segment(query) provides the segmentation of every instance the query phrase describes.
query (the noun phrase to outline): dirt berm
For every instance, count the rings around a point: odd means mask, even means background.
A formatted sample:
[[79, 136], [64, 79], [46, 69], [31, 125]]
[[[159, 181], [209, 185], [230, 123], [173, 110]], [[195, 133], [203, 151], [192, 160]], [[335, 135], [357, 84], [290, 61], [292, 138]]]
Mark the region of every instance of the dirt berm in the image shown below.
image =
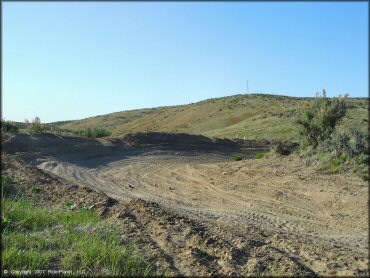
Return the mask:
[[[266, 142], [236, 142], [224, 140], [216, 140], [190, 135], [168, 135], [167, 141], [164, 134], [137, 134], [118, 139], [88, 139], [73, 137], [45, 135], [26, 136], [18, 135], [6, 146], [3, 158], [6, 175], [13, 177], [19, 182], [21, 189], [32, 195], [30, 188], [36, 184], [43, 187], [43, 201], [50, 205], [57, 205], [70, 200], [91, 205], [104, 217], [109, 219], [121, 228], [122, 236], [136, 239], [148, 258], [162, 271], [169, 275], [282, 275], [286, 276], [319, 275], [368, 276], [368, 184], [349, 174], [321, 175], [295, 156], [276, 156], [266, 159], [252, 159], [256, 153], [271, 148]], [[233, 161], [235, 155], [241, 155], [245, 160]]]

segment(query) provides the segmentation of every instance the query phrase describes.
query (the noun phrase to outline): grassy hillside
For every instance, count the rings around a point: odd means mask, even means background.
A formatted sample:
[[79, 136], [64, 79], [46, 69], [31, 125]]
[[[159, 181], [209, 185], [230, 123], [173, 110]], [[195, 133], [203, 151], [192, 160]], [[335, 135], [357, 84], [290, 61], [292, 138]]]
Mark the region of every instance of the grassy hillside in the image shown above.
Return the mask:
[[[237, 136], [252, 139], [297, 140], [297, 133], [293, 118], [300, 106], [311, 99], [261, 94], [251, 94], [249, 95], [238, 95], [220, 98], [209, 99], [196, 103], [184, 105], [144, 109], [118, 112], [66, 123], [58, 124], [61, 128], [73, 130], [92, 128], [103, 128], [111, 132], [113, 136], [119, 136], [133, 132], [157, 131], [170, 132], [182, 132], [194, 134], [199, 134], [212, 137], [219, 137], [232, 138]], [[350, 107], [347, 117], [343, 120], [343, 125], [354, 124], [366, 129], [368, 125], [368, 99], [364, 98], [348, 99]]]

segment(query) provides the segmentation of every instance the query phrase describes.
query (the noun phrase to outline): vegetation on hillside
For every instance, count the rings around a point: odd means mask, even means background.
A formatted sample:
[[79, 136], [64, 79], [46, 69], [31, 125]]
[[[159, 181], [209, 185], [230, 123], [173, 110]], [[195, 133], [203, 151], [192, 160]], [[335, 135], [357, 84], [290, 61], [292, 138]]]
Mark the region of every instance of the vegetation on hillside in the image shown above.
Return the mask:
[[[263, 139], [299, 141], [299, 134], [295, 120], [299, 106], [314, 98], [299, 98], [282, 96], [258, 94], [246, 94], [210, 99], [196, 103], [184, 105], [143, 109], [119, 112], [56, 125], [61, 128], [75, 131], [90, 128], [102, 128], [110, 132], [112, 136], [121, 136], [128, 133], [153, 131], [198, 134], [210, 137], [249, 139]], [[362, 130], [366, 130], [368, 121], [368, 99], [348, 98], [346, 101], [348, 105], [348, 110], [340, 125], [345, 127], [353, 125], [359, 126]]]
[[332, 173], [343, 172], [351, 170], [357, 174], [365, 180], [369, 179], [368, 169], [369, 161], [369, 133], [356, 126], [352, 126], [344, 128], [340, 123], [346, 115], [348, 108], [347, 96], [331, 99], [327, 98], [325, 89], [322, 95], [317, 94], [316, 98], [303, 107], [297, 117], [296, 121], [299, 127], [302, 140], [300, 152], [308, 163], [315, 164], [318, 170], [327, 173]]
[[3, 146], [7, 144], [11, 141], [14, 136], [15, 133], [18, 133], [18, 129], [17, 125], [13, 122], [9, 121], [4, 120], [6, 119], [1, 119], [1, 146]]
[[316, 148], [319, 143], [329, 139], [337, 124], [345, 115], [347, 111], [347, 104], [345, 102], [347, 95], [339, 98], [335, 98], [331, 99], [326, 96], [326, 92], [324, 89], [321, 97], [318, 93], [315, 99], [308, 103], [306, 103], [304, 109], [301, 110], [296, 122], [299, 124], [300, 129], [300, 133], [307, 142], [309, 144]]
[[74, 133], [78, 134], [78, 135], [90, 138], [97, 138], [109, 136], [111, 135], [111, 132], [106, 131], [105, 129], [99, 128], [86, 128], [88, 129], [74, 131]]
[[[18, 123], [2, 120], [1, 123], [2, 129], [1, 127], [2, 134], [9, 133], [13, 134], [15, 133], [22, 132], [28, 134], [59, 134], [68, 135], [72, 134], [90, 138], [97, 138], [110, 136], [112, 133], [102, 128], [91, 128], [75, 130], [72, 130], [60, 128], [58, 124], [42, 124], [40, 117], [35, 117], [31, 122], [26, 119], [23, 123]], [[59, 122], [62, 123], [67, 123], [65, 122]]]
[[1, 119], [1, 132], [4, 133], [17, 133], [18, 131], [18, 127], [14, 122], [10, 121], [6, 121], [5, 119]]
[[43, 123], [42, 125], [41, 120], [40, 118], [36, 116], [35, 118], [30, 121], [32, 122], [28, 122], [27, 118], [25, 121], [25, 122], [27, 126], [28, 133], [32, 134], [35, 133], [44, 133], [45, 129]]

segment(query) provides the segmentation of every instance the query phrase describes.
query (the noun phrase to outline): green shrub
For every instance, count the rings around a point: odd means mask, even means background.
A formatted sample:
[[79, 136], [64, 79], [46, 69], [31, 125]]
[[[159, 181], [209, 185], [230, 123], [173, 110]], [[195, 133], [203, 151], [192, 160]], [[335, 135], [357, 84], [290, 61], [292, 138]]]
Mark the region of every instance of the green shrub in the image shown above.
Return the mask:
[[86, 211], [91, 212], [93, 210], [94, 206], [95, 205], [86, 206], [88, 205], [80, 205], [79, 210], [82, 211]]
[[332, 134], [331, 138], [330, 138], [321, 144], [327, 151], [331, 151], [333, 156], [336, 157], [344, 153], [347, 153], [349, 150], [350, 135], [346, 132], [339, 132], [337, 131]]
[[357, 156], [361, 154], [368, 154], [368, 150], [369, 134], [366, 133], [362, 131], [357, 127], [352, 127], [350, 130], [349, 152], [349, 153], [353, 158], [353, 156]]
[[77, 133], [78, 135], [90, 138], [97, 138], [109, 136], [112, 134], [110, 132], [105, 130], [105, 129], [98, 128], [90, 129], [92, 128], [88, 128], [84, 130], [80, 130], [76, 131], [76, 135]]
[[369, 169], [367, 165], [366, 166], [362, 165], [356, 165], [354, 168], [353, 172], [362, 179], [366, 181], [369, 180]]
[[306, 157], [306, 161], [311, 165], [315, 165], [317, 170], [324, 173], [332, 173], [347, 172], [350, 170], [359, 176], [364, 179], [368, 179], [367, 165], [369, 165], [368, 153], [369, 149], [368, 143], [369, 139], [369, 134], [360, 130], [357, 126], [353, 126], [344, 130], [340, 130], [337, 126], [338, 122], [345, 116], [348, 106], [345, 102], [347, 95], [343, 97], [331, 99], [327, 98], [324, 90], [322, 96], [317, 95], [316, 98], [303, 109], [296, 120], [300, 128], [300, 133], [303, 139], [301, 146], [300, 153], [301, 157]]
[[25, 122], [27, 129], [30, 134], [35, 133], [44, 133], [45, 129], [44, 125], [41, 122], [40, 118], [36, 116], [30, 123], [26, 118]]
[[362, 165], [369, 165], [369, 155], [364, 153], [361, 153], [361, 154], [355, 157], [355, 160], [357, 164]]
[[234, 160], [237, 161], [241, 161], [242, 159], [243, 158], [239, 155], [238, 155], [234, 157]]
[[42, 190], [41, 187], [37, 186], [33, 186], [31, 190], [32, 193], [36, 193], [37, 195], [37, 193], [41, 193]]
[[65, 204], [64, 204], [67, 209], [73, 210], [77, 208], [77, 207], [76, 203], [70, 200], [68, 201], [66, 201]]
[[18, 126], [16, 126], [16, 124], [10, 121], [5, 121], [3, 118], [1, 121], [1, 132], [4, 133], [8, 132], [11, 133], [18, 133]]
[[255, 155], [255, 159], [260, 159], [266, 157], [268, 155], [269, 151], [262, 151], [264, 152], [260, 152]]
[[347, 105], [345, 102], [347, 95], [343, 96], [343, 97], [331, 99], [326, 96], [325, 89], [321, 97], [318, 92], [315, 99], [309, 103], [301, 110], [296, 119], [296, 122], [300, 128], [299, 133], [307, 142], [315, 148], [322, 142], [329, 138], [331, 134], [334, 130], [338, 122], [345, 116], [347, 109]]
[[368, 152], [368, 135], [356, 127], [351, 127], [350, 129], [342, 131], [336, 130], [332, 133], [330, 138], [319, 144], [319, 150], [327, 151], [331, 153], [332, 157], [338, 157], [343, 154], [345, 154], [351, 157], [355, 157], [361, 155], [366, 155]]
[[348, 162], [348, 158], [346, 155], [342, 155], [336, 158], [331, 158], [327, 160], [324, 160], [320, 161], [320, 162], [316, 168], [317, 171], [328, 174], [332, 174], [342, 172], [348, 165], [347, 160]]
[[61, 134], [63, 130], [61, 129], [56, 125], [52, 125], [50, 128], [50, 130], [52, 133], [60, 135]]

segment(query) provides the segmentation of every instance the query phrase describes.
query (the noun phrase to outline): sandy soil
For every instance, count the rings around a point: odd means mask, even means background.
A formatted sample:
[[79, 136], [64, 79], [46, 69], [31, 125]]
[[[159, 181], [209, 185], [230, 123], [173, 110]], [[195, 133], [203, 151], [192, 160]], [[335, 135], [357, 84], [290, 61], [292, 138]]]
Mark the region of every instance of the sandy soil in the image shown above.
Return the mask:
[[[114, 208], [117, 224], [145, 242], [144, 246], [153, 246], [148, 252], [168, 274], [197, 275], [225, 274], [242, 275], [300, 275], [304, 274], [319, 275], [368, 275], [368, 184], [351, 175], [320, 175], [297, 158], [293, 156], [264, 159], [250, 159], [258, 152], [269, 148], [262, 144], [251, 145], [215, 144], [201, 142], [168, 144], [142, 145], [122, 140], [91, 140], [69, 137], [45, 136], [18, 136], [6, 149], [10, 157], [27, 162], [45, 172], [61, 178], [66, 182], [106, 195], [124, 206]], [[247, 159], [241, 161], [232, 161], [236, 153]]]

